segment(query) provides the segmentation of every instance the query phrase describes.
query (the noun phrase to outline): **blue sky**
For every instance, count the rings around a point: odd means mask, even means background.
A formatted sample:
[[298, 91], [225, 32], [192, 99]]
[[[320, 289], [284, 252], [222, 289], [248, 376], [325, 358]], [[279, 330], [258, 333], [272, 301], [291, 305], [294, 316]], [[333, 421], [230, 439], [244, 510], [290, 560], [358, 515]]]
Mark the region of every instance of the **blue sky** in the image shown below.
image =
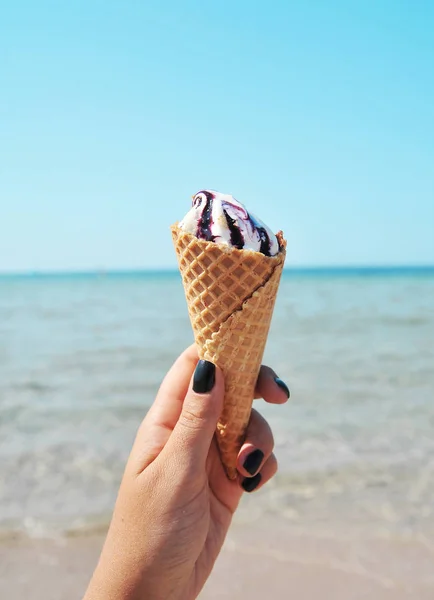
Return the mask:
[[434, 2], [393, 0], [234, 2], [76, 0], [72, 2], [0, 1], [0, 271], [25, 270], [176, 267], [168, 226], [189, 210], [192, 193], [207, 187], [232, 194], [276, 230], [282, 227], [289, 241], [288, 265], [434, 264]]

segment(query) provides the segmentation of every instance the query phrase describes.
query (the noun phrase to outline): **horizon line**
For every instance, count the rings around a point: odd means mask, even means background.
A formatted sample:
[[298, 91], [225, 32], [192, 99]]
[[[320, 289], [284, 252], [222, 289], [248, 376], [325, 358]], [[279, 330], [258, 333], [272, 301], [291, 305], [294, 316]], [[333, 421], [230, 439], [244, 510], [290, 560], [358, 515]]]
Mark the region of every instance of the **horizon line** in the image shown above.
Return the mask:
[[[177, 267], [124, 267], [120, 268], [99, 268], [77, 269], [60, 269], [22, 270], [0, 271], [0, 278], [17, 277], [29, 278], [34, 277], [90, 276], [136, 275], [143, 274], [175, 274], [180, 272]], [[434, 264], [426, 264], [417, 263], [413, 264], [378, 264], [318, 265], [289, 265], [284, 267], [283, 272], [304, 273], [318, 273], [322, 272], [326, 273], [353, 272], [369, 273], [380, 272], [392, 272], [417, 271], [434, 272]]]

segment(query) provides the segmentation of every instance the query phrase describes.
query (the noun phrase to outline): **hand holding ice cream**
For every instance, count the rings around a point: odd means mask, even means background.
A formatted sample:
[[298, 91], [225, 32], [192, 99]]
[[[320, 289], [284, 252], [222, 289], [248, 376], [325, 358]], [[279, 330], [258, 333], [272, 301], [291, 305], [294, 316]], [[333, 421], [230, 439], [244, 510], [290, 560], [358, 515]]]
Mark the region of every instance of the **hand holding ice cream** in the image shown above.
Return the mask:
[[236, 203], [215, 202], [218, 193], [204, 192], [196, 196], [194, 210], [181, 226], [173, 225], [172, 232], [184, 285], [196, 343], [180, 356], [164, 379], [154, 403], [141, 425], [124, 474], [111, 524], [100, 559], [85, 596], [85, 600], [120, 600], [126, 597], [142, 598], [196, 598], [209, 575], [222, 546], [233, 515], [243, 492], [258, 489], [273, 477], [277, 469], [277, 462], [273, 452], [273, 436], [267, 423], [251, 406], [254, 395], [279, 404], [287, 400], [289, 391], [272, 370], [260, 365], [285, 255], [285, 243], [281, 234], [274, 238], [267, 228]]
[[[198, 362], [197, 348], [193, 345], [178, 358], [164, 379], [156, 398], [140, 427], [124, 473], [110, 527], [101, 556], [83, 600], [124, 600], [128, 598], [176, 600], [195, 599], [200, 592], [211, 571], [222, 546], [234, 512], [244, 491], [251, 492], [265, 485], [276, 474], [277, 464], [273, 451], [273, 438], [269, 424], [253, 409], [245, 441], [237, 457], [237, 465], [240, 481], [231, 481], [226, 477], [215, 441], [214, 433], [223, 402], [224, 384], [222, 371], [208, 363]], [[255, 393], [271, 403], [280, 404], [286, 401], [287, 396], [270, 368], [262, 367]]]

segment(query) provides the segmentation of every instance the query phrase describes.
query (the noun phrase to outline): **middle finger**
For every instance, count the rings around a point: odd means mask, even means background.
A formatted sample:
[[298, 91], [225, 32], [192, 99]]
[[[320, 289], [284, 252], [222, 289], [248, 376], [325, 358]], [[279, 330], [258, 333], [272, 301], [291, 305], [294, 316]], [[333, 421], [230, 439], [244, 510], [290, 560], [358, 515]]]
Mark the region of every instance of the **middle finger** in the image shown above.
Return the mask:
[[290, 396], [290, 393], [287, 385], [276, 374], [269, 366], [262, 365], [259, 372], [255, 390], [255, 398], [263, 398], [266, 402], [276, 404], [282, 404], [286, 402]]

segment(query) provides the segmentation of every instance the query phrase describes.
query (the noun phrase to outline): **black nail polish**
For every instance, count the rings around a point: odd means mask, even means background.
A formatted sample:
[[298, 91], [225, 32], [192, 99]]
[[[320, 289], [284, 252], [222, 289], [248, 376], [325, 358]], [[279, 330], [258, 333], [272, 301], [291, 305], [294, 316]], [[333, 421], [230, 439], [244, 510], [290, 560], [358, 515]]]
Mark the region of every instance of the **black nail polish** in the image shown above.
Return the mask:
[[255, 490], [260, 483], [262, 478], [261, 474], [257, 473], [254, 477], [250, 478], [245, 478], [241, 484], [243, 489], [247, 492], [251, 492]]
[[193, 382], [193, 391], [197, 393], [208, 393], [213, 388], [215, 381], [215, 365], [211, 362], [204, 360], [199, 360], [194, 373]]
[[288, 398], [290, 398], [290, 391], [288, 387], [283, 380], [282, 381], [279, 377], [275, 377], [274, 380], [277, 385], [285, 392]]
[[264, 453], [260, 449], [256, 449], [248, 455], [243, 465], [243, 467], [249, 474], [254, 475], [259, 468], [262, 462], [264, 457]]

